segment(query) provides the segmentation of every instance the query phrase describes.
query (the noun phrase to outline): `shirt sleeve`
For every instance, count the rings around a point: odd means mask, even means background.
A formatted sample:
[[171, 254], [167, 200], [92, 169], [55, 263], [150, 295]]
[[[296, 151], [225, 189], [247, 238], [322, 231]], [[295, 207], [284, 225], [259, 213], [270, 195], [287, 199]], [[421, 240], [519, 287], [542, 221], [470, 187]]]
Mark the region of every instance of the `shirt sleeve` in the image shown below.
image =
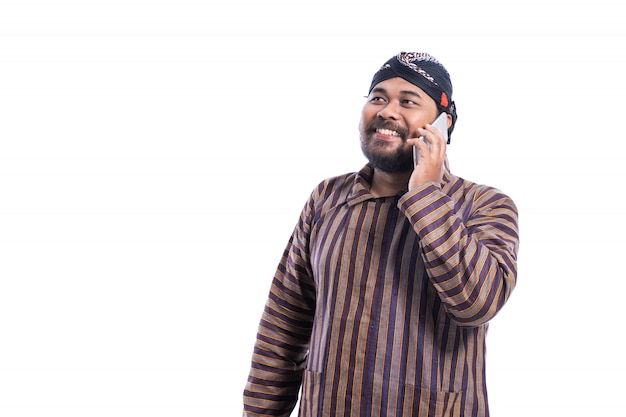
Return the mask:
[[308, 246], [313, 198], [306, 205], [287, 245], [275, 274], [260, 322], [253, 353], [251, 367], [244, 393], [244, 417], [261, 416], [289, 416], [296, 404], [306, 360], [315, 308], [315, 287], [309, 260]]
[[439, 295], [450, 318], [460, 326], [480, 326], [493, 318], [506, 302], [515, 286], [517, 277], [517, 256], [519, 240], [517, 208], [510, 198], [494, 188], [476, 185], [476, 190], [468, 195], [471, 200], [455, 207], [455, 201], [440, 188], [439, 184], [427, 183], [405, 194], [398, 203], [400, 209], [409, 220], [419, 237], [428, 276]]

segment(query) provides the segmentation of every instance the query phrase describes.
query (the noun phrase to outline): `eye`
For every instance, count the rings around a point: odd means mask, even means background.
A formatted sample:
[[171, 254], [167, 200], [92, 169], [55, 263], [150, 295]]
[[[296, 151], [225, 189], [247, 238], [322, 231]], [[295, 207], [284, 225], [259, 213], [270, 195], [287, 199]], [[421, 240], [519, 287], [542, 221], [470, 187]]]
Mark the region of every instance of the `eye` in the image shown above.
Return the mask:
[[418, 103], [410, 99], [405, 99], [401, 101], [402, 105], [409, 106], [414, 106], [418, 105]]
[[369, 102], [374, 103], [380, 103], [385, 102], [385, 99], [383, 97], [379, 96], [372, 96], [369, 98]]

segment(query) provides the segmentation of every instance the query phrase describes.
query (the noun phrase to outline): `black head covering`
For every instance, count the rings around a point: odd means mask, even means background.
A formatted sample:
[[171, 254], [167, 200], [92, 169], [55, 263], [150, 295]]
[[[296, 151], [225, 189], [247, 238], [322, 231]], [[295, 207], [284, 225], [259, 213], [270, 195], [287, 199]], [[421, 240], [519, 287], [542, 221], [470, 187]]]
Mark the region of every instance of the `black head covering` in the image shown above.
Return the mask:
[[421, 89], [427, 94], [436, 102], [439, 112], [446, 112], [452, 116], [452, 123], [448, 131], [449, 139], [457, 119], [456, 107], [452, 97], [453, 89], [449, 73], [441, 63], [434, 57], [428, 53], [418, 52], [401, 52], [387, 61], [374, 75], [369, 91], [370, 93], [377, 84], [390, 78], [399, 77], [415, 85]]

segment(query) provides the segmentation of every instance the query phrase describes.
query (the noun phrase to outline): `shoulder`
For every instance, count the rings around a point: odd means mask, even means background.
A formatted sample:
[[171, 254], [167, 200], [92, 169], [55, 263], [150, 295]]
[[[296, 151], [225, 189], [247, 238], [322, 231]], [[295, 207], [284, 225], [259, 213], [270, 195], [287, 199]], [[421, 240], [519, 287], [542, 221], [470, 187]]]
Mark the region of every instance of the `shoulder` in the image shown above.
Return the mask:
[[301, 222], [311, 225], [315, 223], [325, 216], [329, 212], [344, 205], [349, 196], [357, 178], [357, 173], [348, 173], [327, 178], [318, 183], [311, 193], [301, 213]]
[[315, 188], [311, 194], [311, 199], [319, 202], [329, 199], [336, 200], [345, 200], [354, 186], [358, 176], [358, 172], [351, 172], [327, 178], [320, 182]]
[[494, 186], [476, 183], [457, 176], [452, 175], [449, 182], [444, 188], [446, 193], [453, 199], [458, 210], [474, 212], [478, 210], [487, 210], [499, 208], [509, 211], [517, 215], [517, 208], [512, 198], [507, 194]]

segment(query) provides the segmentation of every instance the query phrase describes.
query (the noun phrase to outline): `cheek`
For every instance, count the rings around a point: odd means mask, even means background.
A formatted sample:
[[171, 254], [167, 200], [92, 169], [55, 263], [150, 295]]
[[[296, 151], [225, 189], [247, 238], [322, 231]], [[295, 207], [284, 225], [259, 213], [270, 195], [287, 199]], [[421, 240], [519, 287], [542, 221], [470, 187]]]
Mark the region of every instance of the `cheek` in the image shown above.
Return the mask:
[[362, 131], [369, 125], [375, 116], [375, 112], [372, 116], [372, 112], [368, 111], [364, 109], [361, 114], [361, 117], [359, 123], [359, 130]]
[[381, 105], [375, 105], [371, 103], [366, 103], [362, 108], [361, 114], [361, 118], [369, 122], [373, 118], [375, 118], [381, 109]]
[[421, 120], [411, 124], [409, 130], [409, 137], [414, 138], [419, 137], [420, 135], [417, 128], [421, 128], [425, 127], [426, 123], [426, 122]]
[[432, 123], [436, 117], [436, 112], [431, 115], [421, 115], [418, 117], [416, 117], [409, 121], [407, 121], [409, 124], [409, 128], [411, 137], [419, 137], [420, 135], [417, 129], [420, 128], [424, 128], [428, 123]]

